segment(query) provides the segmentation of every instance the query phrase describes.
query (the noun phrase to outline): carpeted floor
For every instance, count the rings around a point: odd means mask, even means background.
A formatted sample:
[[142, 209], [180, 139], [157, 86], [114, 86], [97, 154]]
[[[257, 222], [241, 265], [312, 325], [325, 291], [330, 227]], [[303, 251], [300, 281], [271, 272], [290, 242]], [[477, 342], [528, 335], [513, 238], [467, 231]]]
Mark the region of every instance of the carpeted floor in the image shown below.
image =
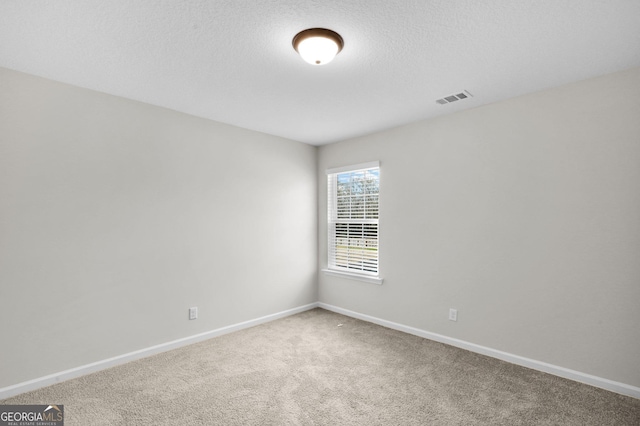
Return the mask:
[[0, 404], [64, 404], [66, 425], [429, 425], [640, 425], [640, 400], [599, 389], [319, 309], [314, 310], [133, 362], [4, 400]]

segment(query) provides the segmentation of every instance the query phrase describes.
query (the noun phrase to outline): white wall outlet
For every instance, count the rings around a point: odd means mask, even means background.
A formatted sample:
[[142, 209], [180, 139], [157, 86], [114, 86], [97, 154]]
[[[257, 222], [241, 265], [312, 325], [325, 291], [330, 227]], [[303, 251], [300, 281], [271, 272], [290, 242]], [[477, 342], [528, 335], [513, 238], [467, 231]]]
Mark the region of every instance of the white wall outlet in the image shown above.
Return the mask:
[[449, 320], [453, 321], [457, 321], [457, 309], [450, 308], [449, 311]]
[[189, 308], [189, 320], [193, 320], [197, 319], [198, 315], [198, 308], [196, 307], [193, 307]]

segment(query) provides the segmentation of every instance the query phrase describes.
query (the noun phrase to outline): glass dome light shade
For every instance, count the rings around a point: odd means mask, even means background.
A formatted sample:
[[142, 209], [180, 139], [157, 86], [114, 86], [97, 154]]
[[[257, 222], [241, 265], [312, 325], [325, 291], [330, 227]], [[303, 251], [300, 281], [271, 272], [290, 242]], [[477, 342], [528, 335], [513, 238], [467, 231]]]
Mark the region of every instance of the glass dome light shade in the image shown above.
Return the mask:
[[329, 63], [341, 50], [344, 44], [340, 35], [330, 30], [319, 28], [315, 28], [302, 31], [295, 36], [293, 40], [293, 46], [295, 49], [305, 61], [313, 65], [323, 65]]

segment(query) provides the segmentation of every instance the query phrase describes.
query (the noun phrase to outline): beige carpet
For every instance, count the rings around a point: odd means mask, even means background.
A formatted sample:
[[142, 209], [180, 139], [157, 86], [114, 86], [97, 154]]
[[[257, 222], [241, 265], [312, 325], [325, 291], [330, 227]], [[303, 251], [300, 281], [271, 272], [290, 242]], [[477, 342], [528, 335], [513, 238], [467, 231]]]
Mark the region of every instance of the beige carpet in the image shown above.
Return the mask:
[[64, 404], [67, 425], [443, 425], [640, 425], [640, 400], [563, 379], [319, 309], [286, 318], [137, 361], [4, 400], [0, 404]]

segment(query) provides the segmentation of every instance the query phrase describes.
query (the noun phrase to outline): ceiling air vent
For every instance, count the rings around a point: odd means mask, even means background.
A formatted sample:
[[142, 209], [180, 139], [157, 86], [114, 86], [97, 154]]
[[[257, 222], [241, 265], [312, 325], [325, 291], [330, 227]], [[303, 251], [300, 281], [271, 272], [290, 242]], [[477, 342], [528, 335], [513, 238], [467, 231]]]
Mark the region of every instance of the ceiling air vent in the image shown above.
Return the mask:
[[465, 89], [464, 91], [459, 93], [447, 96], [443, 98], [439, 99], [436, 100], [436, 103], [443, 105], [461, 100], [474, 96], [467, 91]]

